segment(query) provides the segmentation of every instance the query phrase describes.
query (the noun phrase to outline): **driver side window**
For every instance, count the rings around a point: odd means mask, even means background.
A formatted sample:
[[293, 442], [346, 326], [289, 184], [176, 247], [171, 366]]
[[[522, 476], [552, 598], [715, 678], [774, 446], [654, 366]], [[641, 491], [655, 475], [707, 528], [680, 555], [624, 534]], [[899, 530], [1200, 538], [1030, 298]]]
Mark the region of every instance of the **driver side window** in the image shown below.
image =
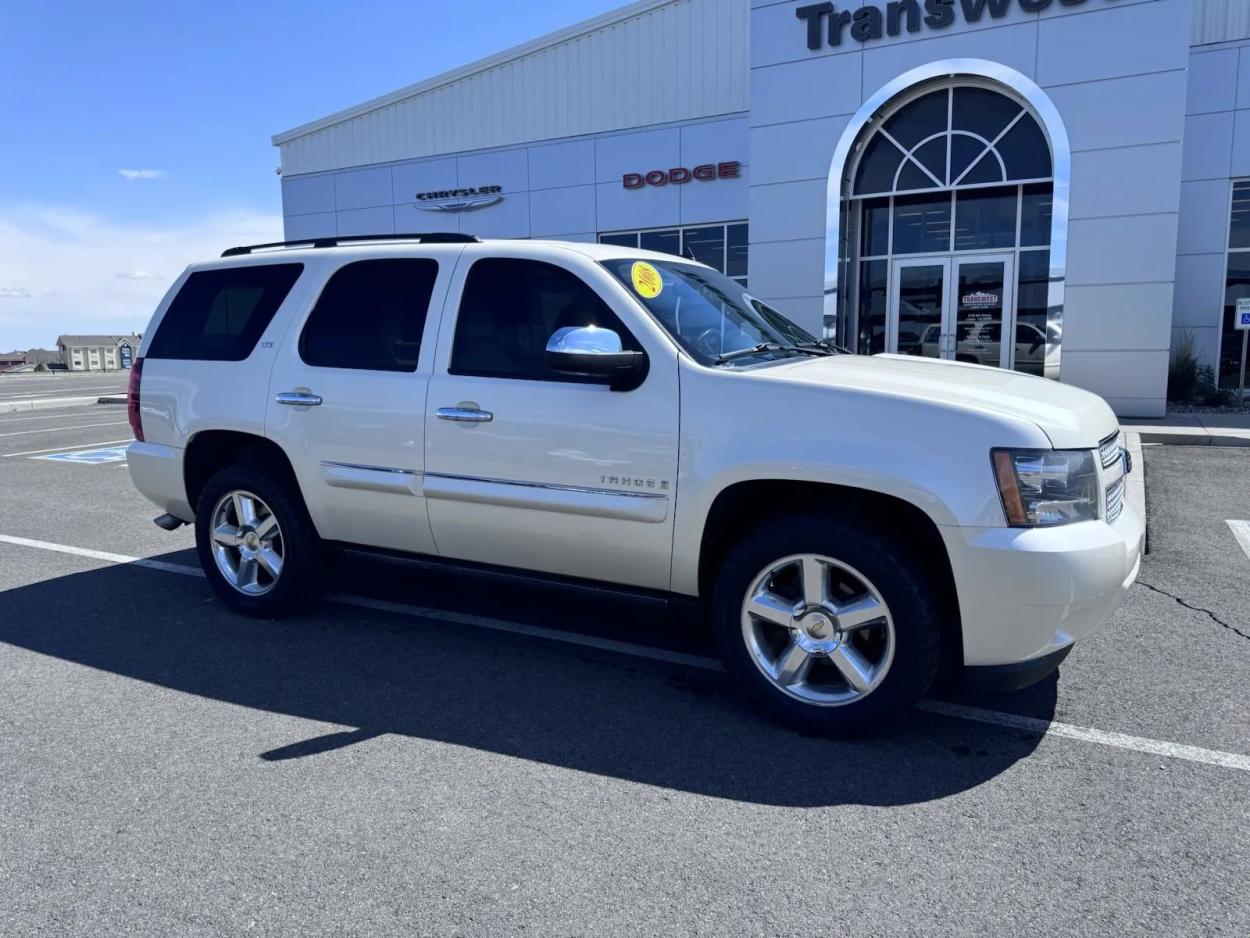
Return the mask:
[[548, 340], [560, 327], [592, 325], [616, 331], [625, 350], [642, 351], [638, 343], [598, 294], [574, 273], [549, 263], [518, 258], [486, 258], [474, 262], [467, 275], [455, 331], [449, 370], [450, 374], [562, 382], [592, 381], [553, 372], [546, 366], [545, 351]]

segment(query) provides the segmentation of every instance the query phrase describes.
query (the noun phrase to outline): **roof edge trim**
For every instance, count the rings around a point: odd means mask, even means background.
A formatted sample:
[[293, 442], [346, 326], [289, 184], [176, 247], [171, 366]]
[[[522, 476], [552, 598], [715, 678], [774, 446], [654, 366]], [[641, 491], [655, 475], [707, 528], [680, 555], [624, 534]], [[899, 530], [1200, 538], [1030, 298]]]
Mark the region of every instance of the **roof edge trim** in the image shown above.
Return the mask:
[[280, 146], [296, 139], [469, 77], [473, 75], [650, 12], [656, 9], [677, 3], [681, 0], [638, 0], [628, 5], [537, 38], [354, 106], [276, 134], [271, 137], [272, 146]]

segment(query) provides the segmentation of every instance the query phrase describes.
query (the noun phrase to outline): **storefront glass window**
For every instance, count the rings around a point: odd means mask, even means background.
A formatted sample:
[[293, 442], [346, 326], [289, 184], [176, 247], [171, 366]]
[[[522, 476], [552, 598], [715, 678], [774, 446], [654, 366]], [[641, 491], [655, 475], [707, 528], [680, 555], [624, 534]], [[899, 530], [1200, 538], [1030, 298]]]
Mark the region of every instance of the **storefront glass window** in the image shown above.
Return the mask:
[[1051, 183], [1026, 185], [1022, 187], [1021, 206], [1020, 243], [1022, 247], [1035, 246], [1049, 246], [1051, 235], [1052, 209], [1053, 196]]
[[[1032, 109], [1007, 90], [971, 83], [922, 92], [867, 129], [851, 172], [854, 184], [846, 209], [850, 234], [846, 293], [839, 296], [838, 332], [861, 354], [885, 351], [967, 359], [975, 353], [959, 345], [982, 345], [975, 360], [1057, 378], [1062, 309], [1061, 286], [1051, 285], [1050, 258], [1053, 218], [1051, 148]], [[1246, 241], [1250, 246], [1250, 190], [1247, 186]]]
[[1021, 106], [1003, 95], [985, 88], [966, 86], [953, 89], [952, 124], [955, 129], [971, 134], [991, 142], [1020, 114]]
[[721, 225], [695, 228], [687, 228], [682, 231], [681, 255], [713, 267], [724, 273], [725, 259], [725, 227]]
[[855, 187], [855, 194], [867, 194], [893, 191], [894, 186], [894, 178], [904, 155], [897, 145], [883, 135], [877, 135], [868, 142], [860, 162]]
[[641, 248], [699, 261], [731, 277], [745, 288], [747, 281], [749, 227], [746, 222], [626, 232], [600, 233], [599, 243]]
[[1038, 123], [1026, 114], [996, 143], [996, 148], [1004, 163], [1008, 180], [1048, 178], [1051, 172], [1050, 150]]
[[856, 351], [861, 354], [877, 354], [885, 351], [886, 344], [887, 283], [889, 262], [885, 260], [861, 262], [859, 293], [860, 302]]
[[1219, 365], [1219, 385], [1223, 388], [1238, 389], [1240, 379], [1242, 332], [1234, 326], [1234, 315], [1238, 299], [1250, 297], [1250, 250], [1229, 251], [1224, 304], [1222, 338]]
[[726, 265], [724, 273], [733, 278], [746, 278], [748, 266], [748, 224], [742, 223], [727, 226]]
[[931, 253], [950, 250], [951, 199], [948, 192], [935, 195], [901, 196], [894, 199], [893, 236], [893, 254]]
[[890, 200], [886, 198], [864, 199], [861, 220], [861, 255], [867, 257], [885, 255], [889, 253], [889, 226]]
[[1232, 198], [1230, 224], [1229, 249], [1234, 250], [1246, 249], [1250, 248], [1250, 181], [1242, 181], [1234, 184]]
[[1016, 214], [1018, 190], [1015, 186], [1004, 188], [972, 189], [956, 193], [955, 251], [993, 249], [1014, 247], [1016, 242]]
[[1044, 358], [1047, 342], [1058, 342], [1058, 336], [1049, 336], [1047, 323], [1049, 288], [1049, 250], [1035, 250], [1020, 252], [1016, 310], [1016, 333], [1015, 370], [1042, 376], [1044, 372]]
[[640, 242], [639, 246], [643, 249], [680, 256], [682, 231], [675, 229], [667, 230], [641, 232], [639, 238]]
[[898, 111], [884, 123], [883, 130], [909, 151], [931, 136], [944, 132], [947, 128], [948, 118], [948, 92], [944, 89], [923, 96]]

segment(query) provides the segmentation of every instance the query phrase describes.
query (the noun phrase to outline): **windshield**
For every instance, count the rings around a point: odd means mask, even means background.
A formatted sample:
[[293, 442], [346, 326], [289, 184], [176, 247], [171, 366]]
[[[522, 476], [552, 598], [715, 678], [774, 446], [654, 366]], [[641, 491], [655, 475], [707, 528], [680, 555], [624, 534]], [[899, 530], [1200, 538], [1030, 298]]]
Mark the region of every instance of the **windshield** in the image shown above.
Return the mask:
[[709, 268], [681, 262], [626, 258], [604, 261], [604, 266], [628, 289], [672, 337], [700, 364], [734, 366], [825, 352], [814, 337], [771, 308], [747, 294], [739, 283]]

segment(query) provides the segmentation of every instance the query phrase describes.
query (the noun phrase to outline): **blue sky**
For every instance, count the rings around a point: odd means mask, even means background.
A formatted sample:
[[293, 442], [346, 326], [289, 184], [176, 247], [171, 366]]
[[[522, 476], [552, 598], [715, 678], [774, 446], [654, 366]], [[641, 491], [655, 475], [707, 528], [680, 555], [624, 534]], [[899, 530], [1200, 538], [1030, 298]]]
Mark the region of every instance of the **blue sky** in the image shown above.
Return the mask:
[[215, 254], [230, 243], [281, 237], [278, 154], [268, 141], [273, 134], [623, 5], [624, 0], [414, 0], [408, 2], [259, 0], [201, 3], [3, 0], [0, 9], [0, 192], [0, 350], [50, 345], [59, 333], [141, 330], [168, 285], [187, 262]]

